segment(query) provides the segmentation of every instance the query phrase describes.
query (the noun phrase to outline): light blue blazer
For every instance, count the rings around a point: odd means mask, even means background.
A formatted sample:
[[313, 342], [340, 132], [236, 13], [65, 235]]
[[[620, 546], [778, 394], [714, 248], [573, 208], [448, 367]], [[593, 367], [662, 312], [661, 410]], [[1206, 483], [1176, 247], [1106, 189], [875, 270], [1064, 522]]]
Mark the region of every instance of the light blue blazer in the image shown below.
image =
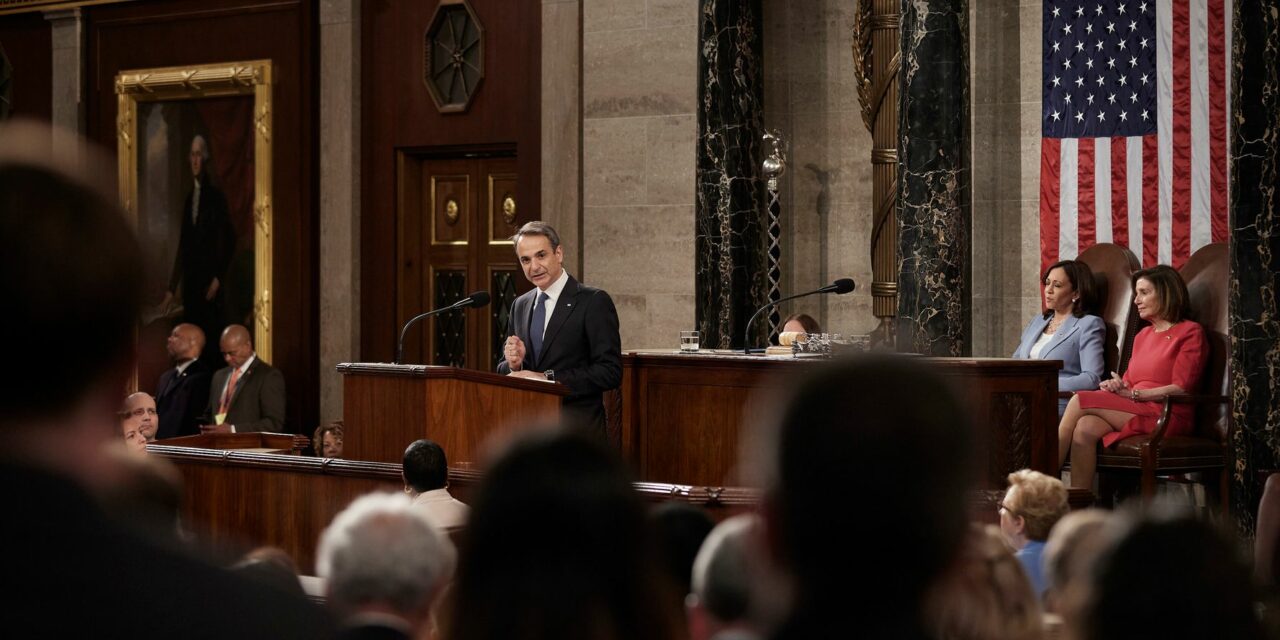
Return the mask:
[[[1073, 315], [1066, 319], [1040, 354], [1040, 359], [1063, 361], [1063, 367], [1059, 372], [1058, 387], [1060, 391], [1097, 390], [1104, 372], [1104, 354], [1105, 324], [1099, 316], [1087, 315], [1078, 318]], [[1020, 343], [1012, 358], [1030, 359], [1030, 351], [1043, 332], [1050, 320], [1038, 315], [1031, 320], [1022, 333]], [[1068, 400], [1059, 400], [1059, 415], [1064, 412]]]

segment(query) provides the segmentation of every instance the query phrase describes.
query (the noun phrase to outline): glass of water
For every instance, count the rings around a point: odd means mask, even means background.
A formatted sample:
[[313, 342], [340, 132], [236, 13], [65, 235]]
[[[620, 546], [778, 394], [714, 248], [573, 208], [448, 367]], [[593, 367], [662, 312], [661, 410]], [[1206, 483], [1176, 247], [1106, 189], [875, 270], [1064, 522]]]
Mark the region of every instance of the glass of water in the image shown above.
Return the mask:
[[700, 346], [700, 332], [695, 330], [689, 331], [680, 331], [680, 350], [683, 352], [695, 352], [699, 350]]

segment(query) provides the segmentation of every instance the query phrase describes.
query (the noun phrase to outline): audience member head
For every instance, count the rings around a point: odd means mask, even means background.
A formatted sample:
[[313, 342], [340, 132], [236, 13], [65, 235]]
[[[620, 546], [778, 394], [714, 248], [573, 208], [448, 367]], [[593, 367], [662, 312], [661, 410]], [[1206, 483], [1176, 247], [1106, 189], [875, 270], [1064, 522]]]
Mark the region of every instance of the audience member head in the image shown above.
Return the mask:
[[65, 149], [47, 126], [11, 122], [0, 133], [0, 236], [9, 241], [0, 256], [0, 299], [11, 302], [0, 316], [0, 335], [10, 336], [9, 361], [22, 364], [21, 375], [7, 376], [0, 403], [0, 455], [20, 457], [34, 464], [55, 467], [88, 481], [101, 481], [97, 452], [120, 428], [117, 416], [119, 397], [132, 362], [133, 339], [142, 297], [143, 253], [116, 200], [110, 179], [116, 172], [98, 149]]
[[223, 332], [220, 341], [220, 348], [224, 359], [228, 366], [235, 368], [242, 366], [254, 355], [254, 351], [251, 336], [248, 330], [242, 325], [234, 324], [226, 327]]
[[669, 576], [678, 589], [680, 598], [677, 603], [683, 602], [683, 596], [690, 592], [691, 572], [694, 560], [706, 537], [716, 524], [704, 509], [686, 503], [674, 502], [664, 502], [652, 508], [649, 513], [650, 522], [654, 531], [658, 550]]
[[130, 424], [143, 436], [146, 442], [154, 442], [159, 420], [154, 399], [148, 394], [144, 392], [137, 392], [126, 397], [122, 413], [127, 424], [125, 428], [127, 433]]
[[1045, 541], [1054, 525], [1069, 511], [1068, 494], [1061, 480], [1036, 471], [1025, 469], [1007, 475], [1009, 486], [999, 507], [1000, 528], [1014, 547], [1020, 549], [1030, 541]]
[[1159, 319], [1175, 323], [1187, 318], [1190, 310], [1190, 297], [1184, 281], [1176, 270], [1166, 265], [1158, 265], [1135, 272], [1132, 277], [1135, 301], [1140, 317], [1148, 322]]
[[754, 603], [757, 593], [753, 588], [756, 575], [751, 564], [758, 558], [751, 547], [752, 536], [758, 534], [759, 518], [751, 514], [743, 514], [725, 520], [715, 527], [706, 538], [693, 563], [691, 574], [691, 589], [686, 601], [690, 640], [708, 640], [724, 631], [739, 629], [749, 632], [759, 632]]
[[408, 446], [403, 454], [402, 473], [406, 488], [417, 494], [425, 493], [433, 490], [445, 488], [448, 483], [448, 469], [446, 455], [442, 447], [433, 441], [426, 439], [419, 439]]
[[1038, 599], [1028, 578], [999, 529], [991, 525], [975, 526], [970, 529], [957, 560], [941, 581], [934, 586], [929, 595], [928, 614], [934, 637], [946, 640], [1033, 640], [1043, 637], [1042, 614]]
[[608, 449], [584, 435], [563, 431], [533, 431], [518, 436], [488, 470], [476, 492], [453, 593], [452, 637], [456, 640], [521, 638], [528, 639], [584, 640], [598, 638], [623, 640], [677, 637], [680, 632], [668, 589], [660, 574], [644, 510], [621, 462]]
[[419, 637], [430, 625], [432, 604], [450, 579], [456, 565], [456, 553], [451, 542], [412, 506], [411, 500], [403, 494], [373, 493], [359, 498], [337, 515], [321, 536], [317, 553], [317, 573], [327, 580], [327, 599], [339, 617], [346, 618], [365, 612], [396, 616], [414, 631], [410, 636]]
[[1083, 591], [1087, 581], [1082, 579], [1094, 561], [1105, 541], [1102, 531], [1112, 516], [1112, 512], [1099, 509], [1085, 509], [1066, 513], [1051, 530], [1043, 554], [1045, 576], [1049, 586], [1045, 601], [1046, 608], [1052, 613], [1063, 614], [1072, 609], [1078, 610], [1079, 606], [1073, 606], [1070, 601]]
[[1087, 264], [1076, 260], [1064, 260], [1053, 264], [1042, 274], [1041, 283], [1046, 289], [1046, 317], [1058, 310], [1068, 311], [1078, 318], [1094, 312], [1097, 307], [1097, 289], [1091, 270]]
[[[852, 618], [871, 635], [917, 633], [923, 626], [919, 616], [923, 593], [954, 558], [967, 526], [966, 497], [975, 473], [973, 434], [964, 411], [947, 385], [924, 365], [899, 356], [866, 355], [815, 366], [797, 380], [777, 419], [748, 447], [759, 447], [759, 460], [748, 460], [744, 466], [764, 472], [766, 534], [778, 563], [791, 573], [795, 599], [789, 624], [793, 634], [812, 635], [847, 630]], [[880, 483], [892, 489], [876, 503], [875, 518], [857, 509], [840, 508], [851, 491]], [[864, 598], [847, 598], [847, 586], [854, 576], [876, 586]]]
[[1144, 514], [1124, 513], [1108, 524], [1105, 533], [1109, 542], [1089, 571], [1090, 589], [1078, 622], [1079, 637], [1100, 640], [1136, 638], [1206, 638], [1259, 639], [1265, 636], [1253, 608], [1254, 598], [1250, 572], [1229, 540], [1209, 524], [1189, 514], [1157, 509]]
[[781, 332], [801, 332], [809, 334], [814, 334], [822, 332], [820, 326], [816, 319], [807, 314], [800, 313], [788, 316], [784, 321]]
[[300, 581], [297, 565], [288, 553], [277, 547], [264, 546], [252, 550], [231, 566], [231, 570], [255, 581], [299, 596], [306, 596]]
[[166, 345], [170, 358], [175, 362], [180, 363], [198, 358], [204, 349], [206, 341], [205, 335], [202, 329], [196, 325], [188, 323], [180, 323], [173, 328], [167, 339]]
[[133, 418], [132, 414], [125, 411], [121, 410], [118, 415], [121, 432], [127, 450], [131, 452], [143, 454], [147, 453], [146, 446], [147, 442], [137, 423]]
[[313, 448], [318, 457], [339, 459], [343, 457], [344, 424], [340, 421], [336, 421], [328, 424], [319, 426], [314, 433], [312, 443]]

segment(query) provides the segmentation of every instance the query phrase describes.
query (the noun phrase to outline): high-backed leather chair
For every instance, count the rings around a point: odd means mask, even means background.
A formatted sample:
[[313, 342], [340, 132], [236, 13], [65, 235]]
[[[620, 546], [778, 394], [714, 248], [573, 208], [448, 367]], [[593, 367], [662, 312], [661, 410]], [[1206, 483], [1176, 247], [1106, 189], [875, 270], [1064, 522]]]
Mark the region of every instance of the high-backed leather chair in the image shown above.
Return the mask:
[[[1153, 433], [1131, 437], [1116, 443], [1113, 449], [1100, 448], [1097, 466], [1099, 473], [1140, 472], [1142, 497], [1147, 500], [1154, 496], [1157, 475], [1197, 472], [1206, 473], [1206, 490], [1216, 491], [1224, 512], [1227, 508], [1227, 494], [1230, 430], [1229, 386], [1230, 382], [1227, 304], [1229, 263], [1226, 243], [1216, 243], [1204, 246], [1191, 256], [1180, 272], [1189, 290], [1191, 311], [1189, 319], [1201, 323], [1205, 329], [1209, 354], [1200, 389], [1166, 398], [1162, 414]], [[1188, 436], [1165, 436], [1165, 427], [1174, 403], [1192, 403], [1196, 405], [1195, 430]]]
[[1106, 380], [1112, 371], [1123, 374], [1127, 366], [1130, 345], [1139, 328], [1140, 322], [1133, 304], [1131, 277], [1141, 266], [1137, 258], [1127, 247], [1111, 243], [1099, 243], [1088, 248], [1076, 258], [1090, 267], [1097, 290], [1098, 307], [1095, 311], [1104, 321], [1107, 331], [1104, 346], [1104, 359], [1107, 369], [1101, 376]]

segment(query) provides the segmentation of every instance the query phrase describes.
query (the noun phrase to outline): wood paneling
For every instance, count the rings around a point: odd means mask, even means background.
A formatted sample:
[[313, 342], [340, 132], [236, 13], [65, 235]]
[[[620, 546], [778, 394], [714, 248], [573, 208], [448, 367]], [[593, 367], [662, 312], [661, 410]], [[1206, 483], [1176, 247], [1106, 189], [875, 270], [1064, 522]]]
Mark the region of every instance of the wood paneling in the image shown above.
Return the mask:
[[[411, 266], [405, 257], [397, 258], [397, 248], [405, 241], [404, 234], [430, 232], [429, 218], [403, 227], [396, 212], [406, 206], [397, 196], [415, 197], [401, 180], [423, 182], [412, 170], [398, 171], [398, 158], [456, 158], [514, 154], [514, 169], [503, 169], [494, 173], [520, 176], [515, 188], [518, 223], [540, 218], [540, 147], [541, 3], [534, 0], [469, 0], [485, 34], [484, 80], [466, 112], [439, 113], [425, 86], [422, 48], [426, 31], [438, 3], [432, 0], [367, 0], [361, 3], [362, 176], [361, 259], [361, 359], [368, 361], [392, 361], [401, 323], [409, 317], [401, 307], [402, 302], [421, 293], [397, 289], [415, 286], [401, 277], [407, 267], [427, 271], [420, 261]], [[487, 340], [483, 332], [468, 331], [468, 352], [487, 353]], [[488, 181], [472, 187], [477, 193], [475, 215], [483, 216], [487, 208], [478, 196], [488, 196]], [[482, 270], [467, 278], [478, 289], [488, 287]], [[470, 238], [487, 238], [491, 234], [480, 224]], [[479, 354], [469, 359], [489, 360]], [[430, 184], [416, 186], [419, 193]]]
[[[87, 136], [110, 149], [116, 149], [116, 99], [113, 80], [120, 70], [263, 59], [271, 59], [275, 77], [272, 143], [273, 191], [273, 347], [270, 363], [283, 371], [287, 381], [287, 430], [309, 433], [318, 422], [318, 251], [316, 45], [318, 27], [316, 3], [293, 0], [176, 0], [134, 2], [83, 8], [86, 38], [85, 104]], [[153, 377], [139, 381], [145, 390], [154, 384]]]
[[[706, 355], [681, 355], [668, 353], [627, 353], [623, 359], [623, 453], [634, 465], [640, 478], [711, 486], [741, 484], [734, 467], [749, 419], [764, 416], [789, 373], [813, 361]], [[1052, 474], [1057, 472], [1057, 361], [998, 359], [929, 358], [921, 360], [952, 382], [977, 430], [980, 460], [986, 460], [980, 488], [1004, 488], [1007, 473], [1026, 467]]]
[[51, 26], [40, 11], [20, 14], [0, 16], [0, 45], [13, 67], [12, 86], [12, 118], [29, 118], [50, 121], [52, 112], [52, 37]]

